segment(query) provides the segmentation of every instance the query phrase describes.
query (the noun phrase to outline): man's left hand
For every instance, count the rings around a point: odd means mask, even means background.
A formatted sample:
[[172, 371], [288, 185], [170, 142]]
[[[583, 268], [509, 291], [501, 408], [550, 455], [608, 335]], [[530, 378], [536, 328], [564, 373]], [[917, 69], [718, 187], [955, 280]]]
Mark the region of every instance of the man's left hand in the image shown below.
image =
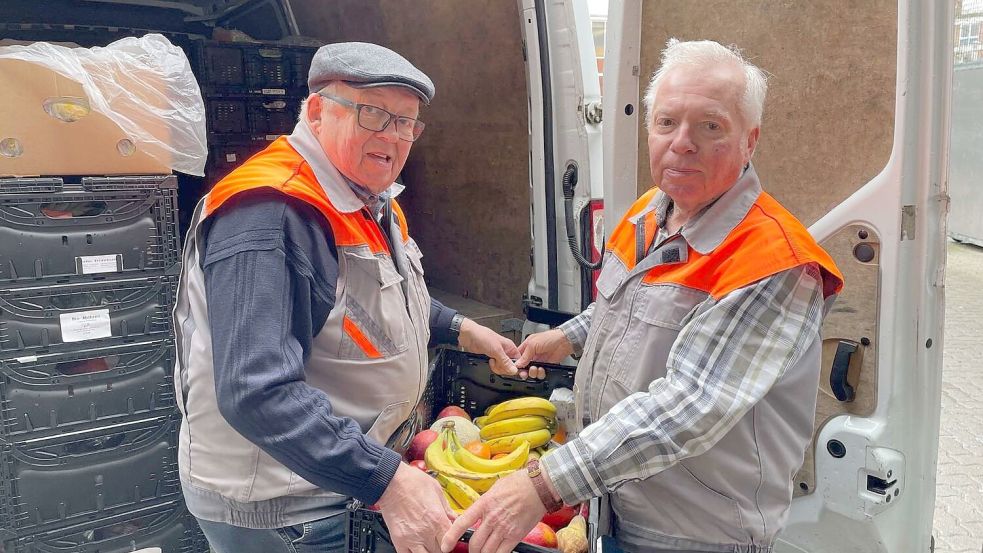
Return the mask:
[[475, 503], [456, 519], [441, 541], [441, 548], [444, 553], [451, 552], [466, 530], [480, 520], [480, 524], [473, 534], [469, 542], [469, 553], [509, 553], [546, 514], [546, 510], [535, 489], [526, 470], [520, 469], [501, 479]]
[[519, 357], [520, 353], [515, 343], [487, 327], [480, 325], [469, 319], [464, 319], [461, 325], [459, 340], [460, 346], [466, 351], [485, 355], [490, 358], [490, 366], [493, 372], [497, 374], [513, 376], [519, 373], [512, 359]]

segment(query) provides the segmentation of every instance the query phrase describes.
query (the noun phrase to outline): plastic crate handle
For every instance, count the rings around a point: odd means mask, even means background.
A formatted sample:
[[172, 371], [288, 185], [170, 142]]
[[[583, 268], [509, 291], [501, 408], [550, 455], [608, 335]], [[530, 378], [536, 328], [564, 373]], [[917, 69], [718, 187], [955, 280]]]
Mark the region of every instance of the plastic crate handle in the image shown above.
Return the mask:
[[[513, 550], [516, 553], [556, 553], [557, 549], [547, 548], [522, 542], [519, 542]], [[460, 541], [465, 543], [469, 542], [474, 532], [471, 528], [465, 531], [465, 532]]]

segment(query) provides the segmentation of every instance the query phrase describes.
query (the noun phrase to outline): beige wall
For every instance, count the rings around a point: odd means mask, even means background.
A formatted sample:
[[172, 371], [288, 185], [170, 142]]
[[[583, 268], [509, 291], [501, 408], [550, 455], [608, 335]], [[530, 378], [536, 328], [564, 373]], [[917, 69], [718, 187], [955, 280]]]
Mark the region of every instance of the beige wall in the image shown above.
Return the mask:
[[[682, 40], [711, 39], [726, 44], [735, 44], [756, 64], [770, 73], [769, 92], [765, 107], [761, 138], [753, 161], [766, 189], [808, 225], [815, 221], [881, 170], [889, 158], [893, 133], [897, 8], [897, 0], [757, 0], [753, 1], [709, 0], [694, 2], [686, 0], [648, 0], [643, 5], [641, 72], [643, 92], [667, 39], [674, 36]], [[650, 186], [644, 131], [640, 133], [639, 192]]]
[[466, 0], [293, 0], [292, 4], [303, 33], [328, 41], [359, 40], [377, 42], [401, 53], [431, 77], [437, 90], [433, 104], [420, 113], [428, 128], [414, 147], [403, 173], [407, 189], [399, 200], [406, 210], [411, 232], [425, 253], [424, 263], [430, 285], [517, 313], [531, 272], [529, 257], [528, 125], [525, 77], [517, 3], [511, 0], [478, 2]]

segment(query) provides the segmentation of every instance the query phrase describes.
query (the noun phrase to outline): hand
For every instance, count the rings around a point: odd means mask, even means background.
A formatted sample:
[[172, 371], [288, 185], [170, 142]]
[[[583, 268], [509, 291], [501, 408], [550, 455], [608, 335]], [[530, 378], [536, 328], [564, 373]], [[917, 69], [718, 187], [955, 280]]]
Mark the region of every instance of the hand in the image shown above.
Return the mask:
[[426, 473], [401, 462], [394, 477], [377, 503], [384, 519], [397, 553], [438, 553], [440, 549], [440, 540], [449, 529], [455, 515], [449, 506], [437, 481]]
[[[543, 332], [529, 335], [517, 348], [521, 355], [515, 364], [519, 369], [521, 377], [530, 363], [536, 361], [552, 363], [558, 363], [574, 352], [573, 346], [560, 329], [553, 329]], [[545, 371], [541, 367], [531, 366], [528, 370], [528, 375], [533, 378], [545, 378]]]
[[546, 510], [538, 495], [526, 470], [520, 469], [496, 482], [491, 489], [455, 520], [441, 541], [441, 548], [444, 553], [451, 552], [466, 530], [480, 520], [480, 525], [474, 532], [469, 542], [469, 553], [509, 553], [546, 514]]
[[489, 364], [492, 372], [502, 375], [513, 376], [519, 372], [512, 359], [519, 356], [519, 350], [512, 341], [489, 328], [478, 324], [469, 319], [464, 319], [461, 326], [459, 338], [459, 343], [464, 350], [473, 353], [484, 354], [490, 358]]

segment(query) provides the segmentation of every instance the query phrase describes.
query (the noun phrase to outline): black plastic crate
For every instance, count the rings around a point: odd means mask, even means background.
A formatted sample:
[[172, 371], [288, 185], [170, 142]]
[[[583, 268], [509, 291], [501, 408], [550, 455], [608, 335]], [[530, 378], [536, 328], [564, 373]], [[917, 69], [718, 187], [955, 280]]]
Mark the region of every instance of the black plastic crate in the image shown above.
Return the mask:
[[149, 548], [158, 548], [163, 553], [209, 553], [208, 544], [197, 523], [180, 500], [175, 500], [158, 505], [96, 520], [82, 524], [77, 524], [0, 543], [0, 553], [128, 553]]
[[267, 140], [267, 134], [274, 137], [291, 133], [297, 121], [302, 98], [294, 96], [255, 96], [253, 97], [212, 97], [207, 100], [208, 110], [207, 126], [211, 143], [226, 143], [230, 141], [242, 141], [242, 137], [246, 136], [250, 142]]
[[206, 95], [214, 93], [244, 93], [285, 94], [298, 88], [294, 74], [294, 60], [291, 54], [292, 48], [258, 42], [242, 43], [233, 43], [201, 41], [198, 45], [195, 57], [199, 60], [197, 65], [199, 82]]
[[77, 523], [91, 522], [97, 518], [114, 515], [181, 496], [177, 462], [177, 443], [180, 418], [172, 417], [155, 418], [52, 438], [0, 444], [0, 527], [9, 533], [20, 537]]
[[8, 442], [51, 436], [66, 432], [118, 423], [137, 417], [160, 416], [173, 413], [176, 405], [173, 383], [173, 369], [176, 358], [174, 344], [170, 339], [67, 351], [0, 361], [0, 441]]
[[78, 183], [66, 183], [60, 178], [0, 178], [0, 285], [98, 280], [110, 276], [139, 276], [143, 273], [175, 272], [180, 259], [180, 243], [177, 228], [177, 180], [173, 175], [138, 177], [83, 177]]
[[[537, 363], [546, 369], [546, 378], [542, 380], [524, 380], [496, 375], [491, 372], [487, 357], [449, 349], [438, 349], [430, 367], [430, 374], [423, 396], [417, 406], [416, 414], [417, 420], [406, 424], [411, 428], [402, 434], [409, 440], [420, 429], [427, 428], [435, 419], [440, 410], [447, 405], [457, 405], [464, 409], [473, 417], [481, 415], [487, 407], [508, 399], [525, 396], [536, 396], [548, 398], [554, 389], [562, 387], [573, 389], [575, 367]], [[349, 504], [347, 539], [349, 553], [394, 553], [395, 549], [380, 513], [366, 508], [357, 500]], [[555, 552], [551, 549], [520, 543], [514, 551], [532, 553]], [[589, 537], [594, 535], [594, 522], [588, 521]], [[594, 542], [589, 539], [592, 550]]]
[[171, 336], [171, 311], [175, 300], [178, 276], [166, 276], [107, 280], [96, 282], [23, 287], [0, 289], [0, 358], [20, 357], [47, 350], [51, 346], [66, 343], [73, 343], [85, 347], [90, 342], [104, 341], [119, 338], [130, 342]]
[[309, 47], [304, 48], [300, 47], [288, 49], [288, 55], [290, 58], [295, 87], [299, 89], [307, 89], [307, 84], [308, 76], [312, 60], [317, 48]]

